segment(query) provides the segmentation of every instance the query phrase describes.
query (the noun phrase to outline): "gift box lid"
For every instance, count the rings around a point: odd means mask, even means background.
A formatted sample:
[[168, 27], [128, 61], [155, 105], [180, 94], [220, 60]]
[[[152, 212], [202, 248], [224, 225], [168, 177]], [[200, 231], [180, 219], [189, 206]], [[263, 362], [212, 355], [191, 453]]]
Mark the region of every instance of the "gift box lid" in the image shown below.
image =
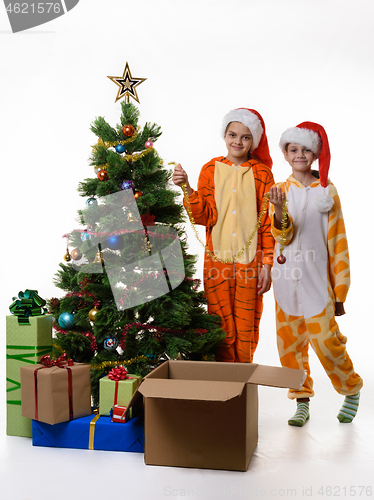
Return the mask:
[[182, 361], [167, 361], [145, 377], [139, 388], [139, 392], [147, 398], [155, 398], [189, 400], [216, 401], [227, 401], [242, 394], [246, 384], [298, 389], [302, 386], [306, 376], [304, 371], [287, 368], [243, 363], [205, 362]]

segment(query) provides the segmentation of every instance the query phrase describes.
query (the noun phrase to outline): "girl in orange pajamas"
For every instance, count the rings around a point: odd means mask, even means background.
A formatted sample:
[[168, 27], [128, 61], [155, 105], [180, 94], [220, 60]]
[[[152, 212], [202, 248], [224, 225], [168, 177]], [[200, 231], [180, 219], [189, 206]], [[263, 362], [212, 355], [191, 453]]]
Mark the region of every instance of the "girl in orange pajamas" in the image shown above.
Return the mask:
[[221, 316], [222, 326], [227, 334], [217, 356], [217, 360], [232, 362], [252, 362], [259, 336], [259, 324], [262, 312], [262, 294], [269, 290], [271, 283], [270, 272], [271, 268], [274, 242], [270, 227], [270, 219], [266, 211], [256, 232], [256, 227], [265, 195], [274, 183], [271, 168], [272, 164], [262, 117], [255, 111], [242, 108], [230, 112], [224, 118], [222, 133], [228, 150], [226, 157], [218, 157], [205, 164], [200, 173], [197, 191], [193, 190], [189, 184], [187, 175], [180, 165], [176, 167], [173, 176], [173, 182], [179, 186], [186, 185], [189, 206], [195, 222], [206, 227], [206, 241], [207, 251], [204, 258], [204, 286], [209, 312]]
[[[292, 168], [292, 175], [283, 183], [278, 184], [270, 190], [272, 229], [277, 245], [273, 271], [273, 286], [276, 303], [276, 316], [278, 347], [281, 364], [291, 368], [305, 369], [307, 376], [301, 391], [289, 390], [289, 397], [297, 401], [297, 411], [289, 421], [289, 425], [302, 426], [309, 417], [309, 398], [314, 395], [313, 386], [308, 359], [308, 348], [311, 344], [336, 391], [346, 397], [337, 418], [340, 422], [349, 423], [355, 417], [359, 402], [359, 392], [363, 384], [361, 377], [356, 373], [346, 350], [346, 338], [341, 334], [335, 317], [344, 314], [344, 304], [350, 283], [348, 247], [340, 202], [336, 188], [328, 179], [330, 152], [326, 133], [320, 125], [310, 122], [304, 122], [296, 127], [286, 130], [281, 137], [280, 145], [286, 160]], [[312, 170], [311, 165], [319, 157], [319, 173]], [[280, 242], [285, 251], [280, 256]], [[287, 214], [283, 205], [287, 197]]]

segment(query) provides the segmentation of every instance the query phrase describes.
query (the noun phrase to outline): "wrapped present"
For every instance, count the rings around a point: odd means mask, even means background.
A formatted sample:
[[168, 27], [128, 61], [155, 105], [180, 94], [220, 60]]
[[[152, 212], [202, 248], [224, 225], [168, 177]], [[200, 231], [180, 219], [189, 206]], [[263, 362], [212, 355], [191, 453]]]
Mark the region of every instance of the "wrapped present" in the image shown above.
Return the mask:
[[[127, 422], [129, 418], [128, 411], [128, 407], [118, 405], [114, 405], [111, 414], [112, 418], [112, 422], [125, 423]], [[129, 412], [131, 409], [130, 407]]]
[[91, 415], [71, 421], [52, 425], [36, 421], [32, 421], [32, 442], [34, 446], [40, 446], [70, 448], [113, 451], [134, 452], [144, 453], [144, 422], [143, 417], [136, 417], [130, 420], [124, 425], [117, 425], [111, 421], [110, 417], [95, 415]]
[[74, 363], [64, 354], [54, 361], [48, 356], [43, 357], [40, 364], [21, 367], [21, 388], [22, 416], [53, 425], [59, 423], [86, 416], [91, 414], [90, 366], [82, 363]]
[[7, 434], [15, 436], [32, 437], [32, 424], [31, 419], [22, 416], [21, 403], [21, 393], [20, 366], [36, 365], [44, 355], [51, 354], [52, 348], [52, 315], [44, 314], [42, 307], [46, 302], [39, 297], [36, 290], [27, 290], [18, 294], [18, 299], [14, 298], [10, 308], [12, 315], [6, 317], [6, 382], [7, 404]]
[[99, 382], [99, 411], [100, 415], [109, 415], [114, 405], [118, 405], [127, 407], [139, 384], [141, 377], [137, 375], [129, 374], [123, 366], [112, 369], [107, 376], [101, 378]]

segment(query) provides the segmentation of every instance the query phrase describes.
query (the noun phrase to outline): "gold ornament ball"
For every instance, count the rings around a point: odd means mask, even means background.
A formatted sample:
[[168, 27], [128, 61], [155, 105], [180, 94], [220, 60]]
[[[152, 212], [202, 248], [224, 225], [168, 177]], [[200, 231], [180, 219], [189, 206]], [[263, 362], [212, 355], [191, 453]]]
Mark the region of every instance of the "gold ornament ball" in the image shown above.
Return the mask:
[[129, 137], [133, 136], [135, 132], [135, 128], [130, 124], [128, 124], [124, 126], [122, 130], [123, 134], [127, 137]]
[[96, 305], [94, 308], [89, 311], [88, 316], [89, 319], [94, 322], [96, 321], [96, 317], [98, 312], [99, 312], [99, 309], [96, 308]]
[[67, 262], [69, 262], [71, 259], [71, 257], [68, 251], [64, 256], [64, 260]]
[[76, 248], [72, 250], [70, 254], [72, 259], [75, 260], [79, 260], [82, 256], [82, 254], [79, 249]]
[[136, 199], [140, 198], [143, 194], [141, 191], [135, 191], [134, 196], [135, 200]]
[[100, 169], [97, 175], [97, 176], [100, 181], [106, 181], [108, 178], [108, 174], [106, 170], [104, 169]]

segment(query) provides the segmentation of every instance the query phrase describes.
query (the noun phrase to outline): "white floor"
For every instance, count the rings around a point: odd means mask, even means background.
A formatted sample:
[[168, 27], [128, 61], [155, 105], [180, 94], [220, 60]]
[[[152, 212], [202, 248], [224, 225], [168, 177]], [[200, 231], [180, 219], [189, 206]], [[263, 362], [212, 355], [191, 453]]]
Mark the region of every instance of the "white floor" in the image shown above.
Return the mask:
[[[316, 395], [311, 404], [311, 419], [302, 429], [287, 426], [287, 418], [293, 414], [294, 403], [287, 399], [285, 390], [263, 387], [259, 387], [259, 442], [247, 472], [235, 472], [146, 466], [143, 461], [143, 454], [33, 447], [30, 439], [6, 436], [4, 431], [0, 433], [0, 500], [34, 500], [45, 498], [59, 500], [132, 498], [136, 499], [197, 498], [213, 500], [221, 498], [239, 499], [244, 498], [309, 498], [322, 499], [327, 497], [342, 498], [370, 498], [373, 494], [374, 434], [373, 427], [374, 401], [373, 381], [366, 381], [357, 418], [352, 424], [340, 424], [336, 418], [342, 399], [329, 385], [324, 374], [318, 371], [315, 383]], [[223, 422], [226, 431], [230, 432], [229, 422]], [[5, 429], [4, 411], [0, 422]]]

